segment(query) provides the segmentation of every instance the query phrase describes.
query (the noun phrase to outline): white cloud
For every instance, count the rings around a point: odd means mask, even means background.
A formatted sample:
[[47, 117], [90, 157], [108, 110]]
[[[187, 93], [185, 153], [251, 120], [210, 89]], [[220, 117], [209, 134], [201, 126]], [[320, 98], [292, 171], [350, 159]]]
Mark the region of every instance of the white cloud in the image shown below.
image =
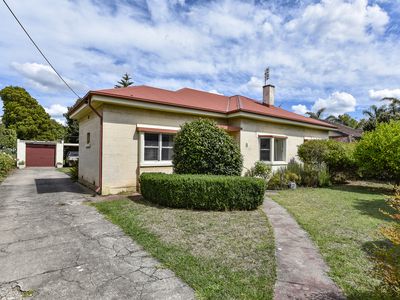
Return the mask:
[[[20, 63], [14, 62], [10, 64], [17, 72], [27, 78], [29, 83], [34, 87], [42, 91], [47, 92], [54, 92], [66, 89], [66, 86], [51, 68], [50, 66], [45, 65], [37, 63]], [[85, 88], [83, 85], [76, 81], [64, 77], [64, 80], [74, 89], [81, 90]]]
[[376, 5], [368, 5], [368, 0], [356, 0], [352, 1], [334, 0], [322, 0], [320, 3], [312, 4], [306, 7], [302, 14], [298, 17], [288, 22], [285, 27], [290, 32], [304, 32], [311, 38], [315, 40], [332, 41], [337, 41], [341, 42], [352, 41], [365, 42], [369, 41], [372, 34], [382, 34], [389, 20], [388, 14]]
[[369, 97], [374, 100], [380, 100], [386, 97], [400, 98], [400, 88], [398, 89], [391, 89], [373, 90], [369, 90]]
[[325, 108], [325, 114], [331, 114], [337, 116], [337, 115], [355, 111], [356, 105], [357, 103], [355, 98], [351, 94], [344, 92], [333, 92], [328, 98], [324, 99], [319, 99], [314, 103], [312, 107], [312, 111], [317, 111], [320, 109]]
[[260, 94], [262, 90], [263, 83], [262, 79], [259, 78], [254, 76], [251, 76], [249, 81], [241, 88], [241, 90], [255, 92]]
[[209, 93], [215, 93], [213, 94], [223, 95], [223, 94], [219, 92], [215, 89], [211, 89], [213, 90], [209, 90]]
[[293, 105], [291, 108], [293, 111], [294, 112], [301, 115], [307, 114], [305, 113], [309, 111], [306, 106], [307, 105], [300, 104], [296, 105]]
[[53, 118], [53, 119], [62, 125], [64, 125], [65, 127], [66, 123], [66, 122], [65, 118]]
[[68, 110], [68, 108], [59, 104], [52, 104], [49, 108], [45, 108], [45, 111], [53, 117], [61, 116], [67, 112]]
[[[267, 65], [271, 67], [271, 82], [276, 85], [277, 102], [292, 100], [296, 103], [301, 99], [310, 108], [314, 100], [325, 95], [327, 86], [331, 90], [345, 90], [359, 99], [366, 99], [370, 89], [379, 90], [381, 86], [397, 87], [400, 76], [400, 50], [400, 40], [398, 34], [385, 35], [385, 30], [392, 27], [394, 21], [382, 7], [360, 0], [286, 1], [253, 2], [236, 0], [187, 2], [178, 0], [162, 1], [117, 1], [113, 2], [84, 0], [76, 1], [59, 1], [55, 15], [53, 0], [31, 0], [29, 6], [22, 1], [13, 1], [12, 7], [49, 58], [71, 85], [83, 94], [89, 89], [111, 88], [124, 72], [132, 73], [135, 84], [154, 85], [169, 89], [178, 89], [186, 86], [206, 90], [215, 89], [229, 95], [240, 93], [259, 99], [262, 95], [263, 71]], [[74, 104], [75, 98], [47, 66], [39, 63], [42, 59], [26, 38], [7, 10], [0, 10], [0, 35], [5, 43], [0, 42], [0, 81], [6, 85], [29, 85], [38, 100], [49, 106], [56, 92], [58, 103], [68, 106]], [[281, 6], [282, 2], [290, 3], [294, 6]], [[362, 105], [370, 104], [365, 100]]]

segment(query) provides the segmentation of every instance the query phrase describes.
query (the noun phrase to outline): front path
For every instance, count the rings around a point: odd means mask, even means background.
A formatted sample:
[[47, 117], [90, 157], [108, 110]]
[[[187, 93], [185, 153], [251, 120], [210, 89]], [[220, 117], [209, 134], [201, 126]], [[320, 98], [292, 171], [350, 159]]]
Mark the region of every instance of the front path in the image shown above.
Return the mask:
[[116, 226], [105, 220], [95, 209], [82, 203], [91, 195], [85, 189], [74, 183], [64, 174], [49, 168], [34, 168], [15, 171], [0, 186], [0, 299], [19, 299], [25, 290], [25, 295], [33, 294], [34, 298], [43, 299], [194, 299], [194, 291], [176, 277], [170, 270], [162, 268], [158, 261], [149, 256], [140, 246], [128, 237]]
[[284, 208], [267, 197], [263, 204], [263, 210], [267, 215], [274, 231], [276, 247], [277, 267], [277, 280], [275, 286], [275, 294], [274, 299], [278, 300], [285, 299], [344, 299], [344, 296], [327, 274], [329, 270], [319, 252], [305, 231], [301, 229], [297, 223]]

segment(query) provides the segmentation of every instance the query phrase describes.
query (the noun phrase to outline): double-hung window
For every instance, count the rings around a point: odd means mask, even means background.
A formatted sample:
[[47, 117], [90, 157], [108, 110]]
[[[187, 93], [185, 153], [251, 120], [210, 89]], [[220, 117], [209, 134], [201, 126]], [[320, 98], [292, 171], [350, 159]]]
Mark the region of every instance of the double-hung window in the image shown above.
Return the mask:
[[144, 161], [171, 161], [173, 152], [174, 136], [173, 134], [153, 133], [144, 133]]
[[260, 137], [259, 142], [260, 148], [259, 146], [260, 152], [260, 160], [262, 161], [273, 162], [282, 162], [286, 161], [286, 138], [283, 138], [271, 136], [272, 137]]

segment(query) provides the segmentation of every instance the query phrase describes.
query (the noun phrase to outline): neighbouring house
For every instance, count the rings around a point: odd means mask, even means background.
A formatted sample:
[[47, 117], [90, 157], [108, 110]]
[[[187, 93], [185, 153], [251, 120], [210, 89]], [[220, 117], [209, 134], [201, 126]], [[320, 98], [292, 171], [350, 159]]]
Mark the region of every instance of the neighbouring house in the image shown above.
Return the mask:
[[244, 171], [253, 166], [256, 161], [261, 160], [271, 164], [274, 169], [284, 166], [297, 155], [297, 146], [310, 139], [329, 139], [329, 133], [335, 126], [322, 121], [305, 117], [274, 106], [274, 85], [265, 85], [263, 89], [263, 98], [260, 102], [240, 95], [225, 96], [187, 88], [173, 91], [146, 86], [136, 86], [124, 88], [91, 91], [69, 111], [70, 117], [79, 121], [79, 180], [102, 194], [112, 194], [124, 191], [137, 191], [140, 174], [144, 172], [172, 172], [172, 156], [174, 136], [183, 123], [199, 118], [211, 118], [237, 141], [244, 159]]
[[330, 131], [329, 138], [332, 139], [340, 141], [349, 143], [354, 142], [360, 139], [363, 133], [363, 129], [355, 129], [348, 126], [342, 124], [338, 124], [329, 122], [331, 124], [336, 126], [337, 128]]

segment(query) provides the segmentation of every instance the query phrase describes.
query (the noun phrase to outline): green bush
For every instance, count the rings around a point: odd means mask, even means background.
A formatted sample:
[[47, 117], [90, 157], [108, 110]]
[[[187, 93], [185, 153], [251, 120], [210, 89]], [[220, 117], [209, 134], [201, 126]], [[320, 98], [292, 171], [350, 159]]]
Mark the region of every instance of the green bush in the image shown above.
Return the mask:
[[309, 140], [298, 146], [298, 153], [297, 153], [300, 159], [303, 163], [310, 164], [318, 165], [323, 163], [324, 161], [325, 155], [328, 150], [328, 141], [330, 140]]
[[72, 179], [76, 181], [79, 179], [79, 170], [78, 166], [79, 166], [78, 162], [75, 162], [73, 166], [71, 167], [69, 172], [71, 179]]
[[0, 151], [12, 154], [15, 154], [16, 152], [17, 137], [16, 132], [14, 129], [7, 129], [4, 125], [0, 124]]
[[143, 173], [140, 177], [140, 185], [142, 196], [149, 201], [164, 206], [176, 208], [185, 208], [207, 210], [249, 210], [257, 208], [263, 201], [265, 189], [265, 183], [263, 179], [256, 178], [233, 176], [197, 175], [164, 174], [160, 173]]
[[380, 179], [392, 180], [400, 185], [400, 121], [393, 121], [389, 123], [382, 123], [378, 125], [375, 131], [368, 132], [363, 135], [356, 147], [354, 155], [363, 175]]
[[245, 176], [250, 177], [256, 177], [261, 178], [265, 180], [268, 180], [271, 176], [272, 170], [271, 166], [261, 161], [257, 161], [254, 165], [253, 167], [246, 171]]
[[8, 173], [10, 171], [15, 167], [15, 159], [10, 155], [6, 153], [2, 152], [0, 152], [0, 180], [3, 176], [4, 178]]
[[269, 181], [267, 185], [268, 189], [278, 190], [285, 189], [289, 188], [289, 184], [290, 182], [294, 182], [297, 184], [301, 183], [300, 182], [300, 176], [290, 171], [286, 168], [281, 168], [277, 170], [276, 170]]
[[201, 119], [186, 123], [182, 126], [175, 139], [173, 160], [174, 172], [178, 174], [198, 174], [221, 175], [241, 175], [243, 164], [242, 157], [238, 146], [232, 137], [228, 135], [225, 131], [217, 127], [215, 122], [205, 119]]
[[320, 165], [304, 164], [303, 169], [301, 175], [301, 185], [307, 187], [323, 187], [330, 186], [331, 184], [330, 175], [325, 164], [323, 163]]
[[317, 168], [323, 164], [325, 164], [327, 168], [332, 180], [337, 181], [343, 181], [349, 178], [357, 177], [357, 164], [354, 156], [354, 152], [356, 144], [352, 143], [348, 143], [332, 140], [312, 140], [304, 143], [298, 147], [298, 155], [302, 162], [309, 165], [314, 166]]

